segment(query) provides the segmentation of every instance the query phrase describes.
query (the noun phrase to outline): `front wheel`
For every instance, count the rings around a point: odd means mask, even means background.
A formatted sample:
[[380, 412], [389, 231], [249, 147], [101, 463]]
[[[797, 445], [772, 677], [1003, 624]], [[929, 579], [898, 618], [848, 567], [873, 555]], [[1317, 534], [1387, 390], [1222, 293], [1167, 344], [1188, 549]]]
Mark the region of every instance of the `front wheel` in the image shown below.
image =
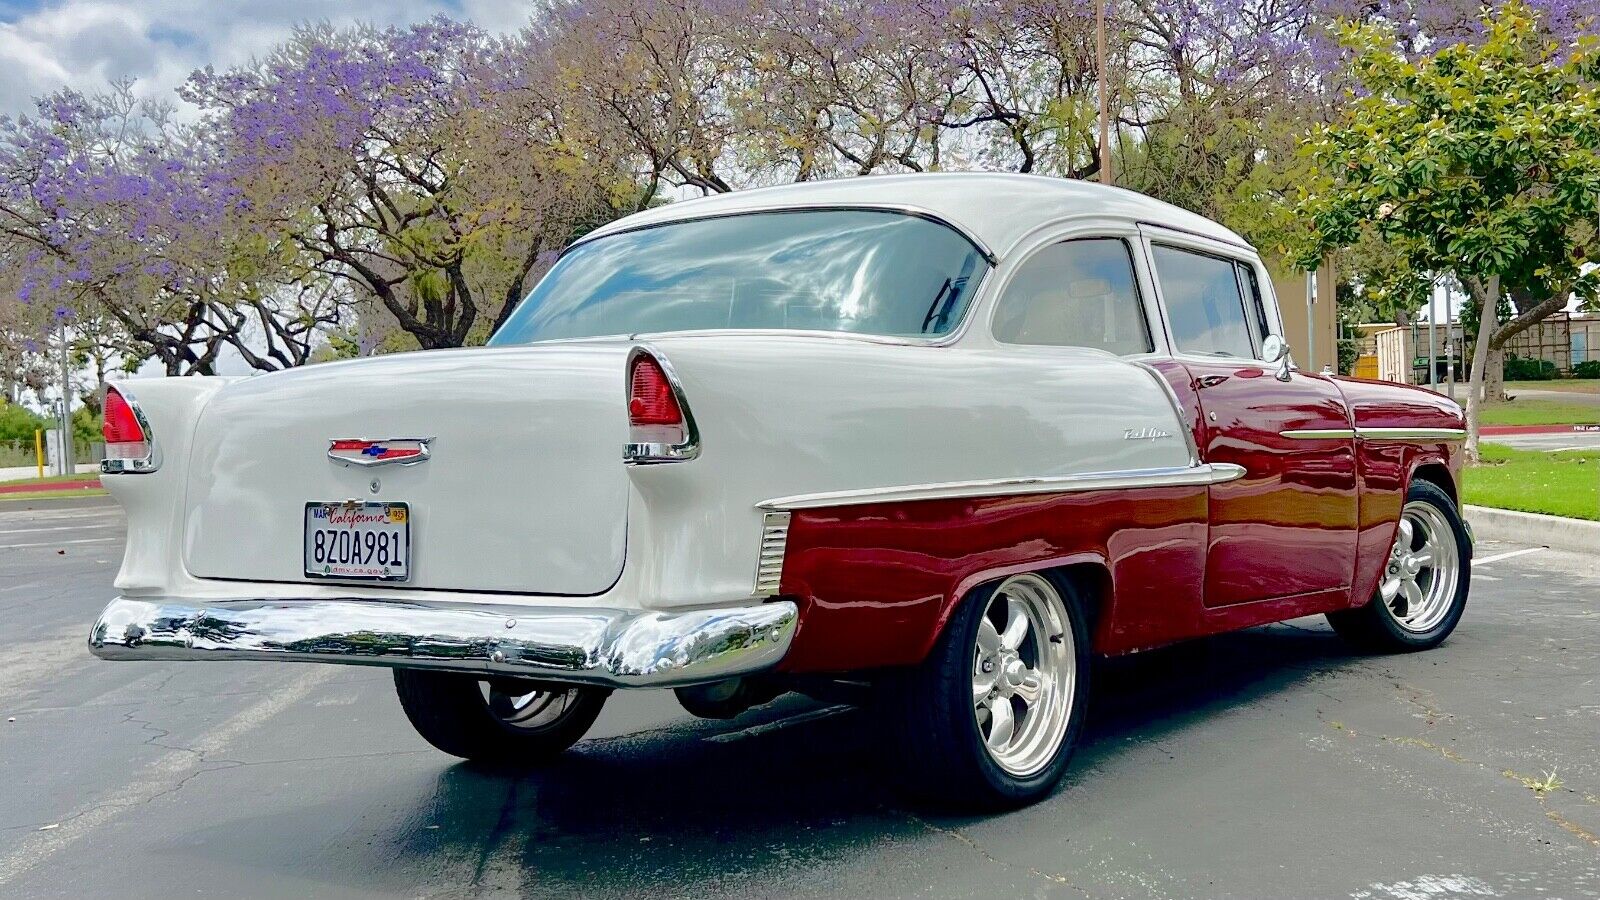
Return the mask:
[[408, 720], [428, 743], [447, 753], [470, 760], [504, 766], [535, 766], [548, 761], [580, 740], [594, 722], [610, 692], [600, 688], [555, 686], [507, 679], [485, 679], [469, 674], [396, 668], [394, 675], [397, 693]]
[[1082, 728], [1088, 696], [1089, 636], [1082, 601], [1069, 581], [1027, 572], [975, 590], [959, 604], [927, 661], [896, 679], [885, 699], [898, 727], [901, 749], [895, 765], [914, 779], [907, 787], [940, 805], [964, 808], [1000, 808], [1032, 802], [1047, 794], [1062, 777]]
[[1430, 649], [1444, 641], [1455, 628], [1464, 612], [1471, 574], [1471, 543], [1456, 504], [1436, 485], [1418, 481], [1409, 487], [1396, 534], [1376, 595], [1363, 607], [1329, 613], [1327, 617], [1335, 632], [1362, 649], [1377, 652], [1403, 652]]

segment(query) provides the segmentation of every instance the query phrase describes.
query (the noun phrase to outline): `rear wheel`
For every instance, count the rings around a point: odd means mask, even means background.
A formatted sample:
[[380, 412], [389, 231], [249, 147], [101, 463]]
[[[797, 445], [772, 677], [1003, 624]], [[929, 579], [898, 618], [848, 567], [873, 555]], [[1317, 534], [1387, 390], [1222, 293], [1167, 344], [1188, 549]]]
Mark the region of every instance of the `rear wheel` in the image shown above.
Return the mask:
[[1074, 588], [1065, 580], [1029, 572], [977, 589], [960, 603], [927, 661], [896, 679], [886, 698], [898, 728], [902, 751], [895, 764], [914, 779], [907, 787], [941, 805], [969, 808], [996, 808], [1029, 803], [1047, 794], [1062, 777], [1082, 727], [1088, 694], [1089, 640], [1083, 606]]
[[1363, 607], [1331, 613], [1326, 616], [1336, 632], [1359, 647], [1376, 652], [1402, 652], [1429, 649], [1443, 642], [1457, 625], [1463, 613], [1469, 591], [1471, 544], [1456, 505], [1439, 487], [1427, 482], [1415, 482], [1409, 488], [1395, 537], [1376, 596]]
[[582, 738], [602, 709], [610, 691], [599, 688], [557, 686], [511, 679], [485, 679], [468, 674], [396, 668], [394, 678], [402, 708], [418, 733], [436, 748], [461, 758], [498, 765], [533, 766], [549, 760]]

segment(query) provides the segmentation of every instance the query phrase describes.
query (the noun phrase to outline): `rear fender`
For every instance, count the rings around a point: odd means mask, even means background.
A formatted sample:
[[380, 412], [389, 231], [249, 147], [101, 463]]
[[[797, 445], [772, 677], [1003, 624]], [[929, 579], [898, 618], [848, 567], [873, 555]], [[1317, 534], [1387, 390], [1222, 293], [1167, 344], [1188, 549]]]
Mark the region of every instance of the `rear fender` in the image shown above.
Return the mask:
[[149, 425], [157, 469], [147, 473], [102, 474], [101, 482], [124, 509], [127, 517], [127, 538], [123, 561], [114, 585], [128, 595], [161, 592], [181, 575], [177, 565], [186, 477], [195, 425], [207, 401], [219, 390], [238, 378], [210, 376], [183, 377], [140, 379], [110, 385], [138, 406]]

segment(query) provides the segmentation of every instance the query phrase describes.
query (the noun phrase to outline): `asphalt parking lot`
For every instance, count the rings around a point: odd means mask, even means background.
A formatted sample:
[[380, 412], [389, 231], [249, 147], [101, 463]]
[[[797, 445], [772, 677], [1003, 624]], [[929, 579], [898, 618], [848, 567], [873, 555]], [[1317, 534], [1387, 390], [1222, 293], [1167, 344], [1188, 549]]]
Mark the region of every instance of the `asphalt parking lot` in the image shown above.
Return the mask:
[[427, 747], [405, 723], [384, 670], [247, 663], [106, 663], [88, 656], [83, 637], [107, 597], [121, 552], [122, 515], [104, 500], [0, 508], [0, 897], [324, 896], [755, 897], [1338, 897], [1343, 898], [1600, 897], [1600, 556], [1481, 543], [1470, 606], [1457, 634], [1437, 651], [1409, 656], [1353, 657], [1319, 619], [1265, 627], [1099, 667], [1086, 738], [1063, 788], [1041, 805], [993, 818], [952, 818], [905, 806], [883, 786], [891, 760], [867, 713], [792, 698], [725, 723], [690, 719], [665, 692], [615, 695], [591, 736], [548, 772], [516, 778], [463, 765]]

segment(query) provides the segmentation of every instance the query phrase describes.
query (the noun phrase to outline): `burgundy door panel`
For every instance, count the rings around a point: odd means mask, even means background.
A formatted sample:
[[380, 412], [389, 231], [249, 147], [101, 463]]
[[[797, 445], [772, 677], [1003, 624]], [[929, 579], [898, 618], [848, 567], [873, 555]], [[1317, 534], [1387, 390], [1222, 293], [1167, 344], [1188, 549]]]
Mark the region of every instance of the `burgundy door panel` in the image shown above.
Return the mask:
[[[1201, 457], [1208, 463], [1233, 463], [1246, 468], [1245, 478], [1210, 488], [1210, 532], [1204, 603], [1211, 607], [1330, 592], [1348, 592], [1355, 570], [1358, 508], [1354, 443], [1346, 406], [1337, 385], [1323, 377], [1296, 372], [1287, 383], [1279, 380], [1255, 362], [1219, 359], [1215, 362], [1185, 361], [1202, 413]], [[1344, 434], [1323, 438], [1285, 437], [1285, 431], [1334, 430]]]

